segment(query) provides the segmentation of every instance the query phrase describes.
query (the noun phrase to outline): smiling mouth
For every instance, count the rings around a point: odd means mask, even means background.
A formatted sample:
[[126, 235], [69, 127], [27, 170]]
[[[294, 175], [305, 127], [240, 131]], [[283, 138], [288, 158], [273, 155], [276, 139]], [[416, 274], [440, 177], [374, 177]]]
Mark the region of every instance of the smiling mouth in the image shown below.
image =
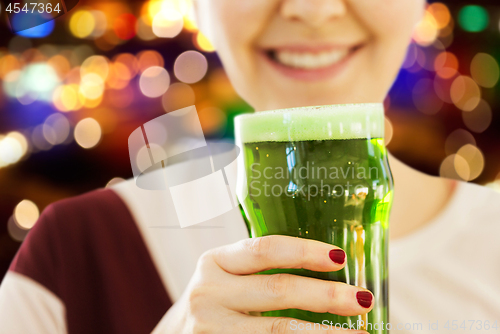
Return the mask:
[[338, 48], [327, 50], [313, 52], [305, 50], [277, 49], [266, 50], [265, 53], [266, 57], [271, 61], [282, 66], [292, 69], [303, 70], [319, 70], [329, 68], [342, 62], [362, 47], [362, 45], [357, 45], [350, 48]]

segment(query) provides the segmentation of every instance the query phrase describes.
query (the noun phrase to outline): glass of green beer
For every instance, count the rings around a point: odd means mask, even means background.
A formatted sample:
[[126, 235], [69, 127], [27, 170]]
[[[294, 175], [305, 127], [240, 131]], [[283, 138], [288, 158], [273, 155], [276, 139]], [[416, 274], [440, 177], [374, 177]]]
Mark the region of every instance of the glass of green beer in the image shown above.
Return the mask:
[[320, 279], [343, 282], [368, 289], [374, 294], [374, 307], [367, 315], [346, 317], [327, 313], [322, 314], [296, 309], [279, 310], [261, 313], [265, 316], [275, 316], [295, 318], [312, 322], [367, 330], [371, 333], [387, 333], [385, 325], [388, 321], [388, 222], [393, 194], [393, 183], [384, 142], [384, 109], [382, 104], [352, 104], [286, 109], [245, 114], [235, 118], [236, 142], [243, 152], [239, 155], [237, 189], [238, 198], [251, 238], [269, 235], [285, 235], [317, 240], [338, 246], [346, 251], [346, 267], [336, 272], [317, 272], [301, 269], [290, 269], [268, 270], [264, 274], [289, 273]]

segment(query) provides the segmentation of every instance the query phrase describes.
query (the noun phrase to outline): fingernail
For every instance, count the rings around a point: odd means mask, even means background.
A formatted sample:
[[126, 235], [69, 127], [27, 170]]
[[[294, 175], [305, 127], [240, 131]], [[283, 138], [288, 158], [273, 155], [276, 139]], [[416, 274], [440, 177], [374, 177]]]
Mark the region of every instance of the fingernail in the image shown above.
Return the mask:
[[341, 249], [334, 249], [329, 252], [329, 256], [332, 261], [338, 264], [343, 264], [345, 260], [345, 252]]
[[356, 295], [357, 300], [360, 305], [365, 308], [369, 308], [371, 306], [373, 297], [371, 293], [366, 291], [358, 291]]

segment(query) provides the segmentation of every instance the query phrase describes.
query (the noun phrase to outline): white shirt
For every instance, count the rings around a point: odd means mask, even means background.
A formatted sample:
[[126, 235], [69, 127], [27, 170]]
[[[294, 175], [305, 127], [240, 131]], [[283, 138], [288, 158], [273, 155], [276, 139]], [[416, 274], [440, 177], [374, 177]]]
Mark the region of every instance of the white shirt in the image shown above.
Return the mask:
[[[474, 184], [460, 183], [453, 196], [441, 214], [424, 227], [405, 237], [390, 242], [389, 257], [389, 288], [390, 322], [394, 333], [494, 333], [500, 331], [491, 327], [500, 323], [500, 216], [500, 193]], [[151, 191], [138, 188], [133, 179], [111, 187], [128, 206], [143, 237], [159, 274], [172, 301], [179, 299], [194, 272], [198, 258], [204, 251], [249, 237], [242, 217], [237, 209], [197, 226], [180, 229], [169, 191]], [[42, 286], [15, 273], [8, 273], [0, 287], [0, 333], [66, 333], [64, 305], [56, 296]]]
[[[485, 332], [500, 332], [500, 194], [488, 188], [473, 184], [460, 182], [452, 198], [444, 210], [434, 219], [422, 228], [405, 237], [390, 241], [389, 265], [390, 322], [394, 325], [398, 323], [423, 323], [423, 332], [432, 332], [429, 328], [429, 322], [439, 325], [438, 333], [456, 333], [460, 330], [464, 333], [483, 333], [486, 329], [478, 330], [482, 324], [484, 328], [487, 320], [491, 326], [497, 320], [498, 330], [490, 329]], [[467, 329], [460, 328], [464, 320]], [[405, 333], [423, 333], [414, 330]], [[452, 330], [456, 323], [457, 328]]]
[[[439, 215], [424, 227], [407, 236], [390, 242], [389, 253], [389, 298], [390, 320], [393, 331], [404, 333], [434, 333], [437, 324], [439, 333], [453, 333], [460, 329], [467, 333], [483, 333], [486, 321], [492, 326], [496, 320], [499, 330], [490, 328], [489, 333], [500, 331], [500, 193], [479, 185], [459, 182], [453, 196]], [[162, 203], [168, 203], [168, 194], [151, 196], [151, 192], [136, 189], [132, 181], [118, 185], [114, 188], [131, 208], [145, 236], [164, 279], [171, 298], [175, 301], [180, 297], [195, 269], [197, 258], [206, 250], [249, 237], [239, 210], [234, 210], [205, 224], [225, 226], [219, 229], [201, 229], [160, 228], [153, 225], [167, 225], [169, 221], [175, 221], [175, 211]], [[467, 330], [459, 327], [465, 321]]]

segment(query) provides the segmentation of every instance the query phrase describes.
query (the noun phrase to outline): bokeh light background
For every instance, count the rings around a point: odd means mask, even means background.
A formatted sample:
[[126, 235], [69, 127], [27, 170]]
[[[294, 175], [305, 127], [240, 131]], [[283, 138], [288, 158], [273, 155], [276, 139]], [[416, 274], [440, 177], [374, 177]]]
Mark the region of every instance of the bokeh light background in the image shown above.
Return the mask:
[[[127, 144], [128, 135], [143, 123], [170, 111], [195, 104], [207, 138], [233, 137], [233, 116], [252, 110], [233, 90], [208, 39], [198, 31], [193, 18], [191, 0], [114, 1], [86, 0], [62, 18], [17, 34], [10, 34], [4, 24], [0, 45], [0, 278], [4, 274], [20, 244], [45, 207], [52, 202], [116, 183], [132, 177]], [[424, 19], [417, 27], [402, 70], [386, 102], [388, 147], [394, 155], [409, 165], [426, 173], [478, 183], [500, 190], [500, 83], [500, 7], [493, 1], [450, 3], [429, 3]]]

